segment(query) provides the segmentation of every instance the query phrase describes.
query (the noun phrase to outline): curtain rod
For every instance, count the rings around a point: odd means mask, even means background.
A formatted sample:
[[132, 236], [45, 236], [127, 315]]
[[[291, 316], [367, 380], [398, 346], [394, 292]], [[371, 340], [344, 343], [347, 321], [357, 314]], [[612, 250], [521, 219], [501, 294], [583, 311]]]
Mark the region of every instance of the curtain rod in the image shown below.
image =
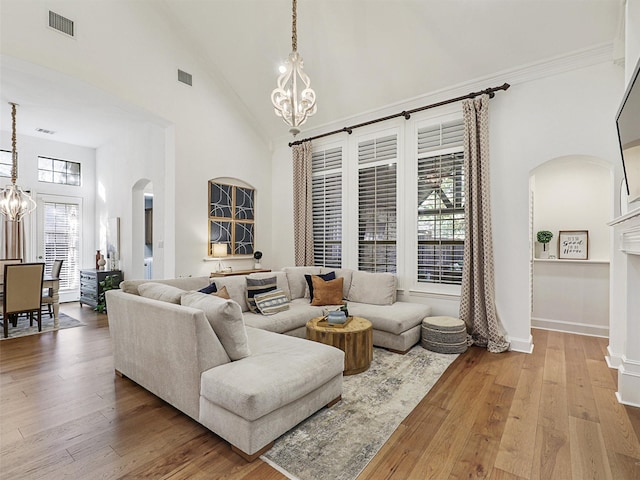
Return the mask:
[[354, 129], [366, 126], [388, 120], [402, 116], [409, 121], [411, 114], [422, 111], [467, 99], [471, 99], [484, 94], [488, 94], [490, 98], [494, 97], [496, 91], [502, 90], [506, 91], [510, 86], [507, 82], [502, 85], [497, 87], [485, 89], [477, 92], [473, 92], [466, 95], [446, 100], [432, 104], [376, 119], [337, 130], [295, 141], [288, 143], [289, 147], [302, 144], [302, 143], [344, 132], [351, 134]]

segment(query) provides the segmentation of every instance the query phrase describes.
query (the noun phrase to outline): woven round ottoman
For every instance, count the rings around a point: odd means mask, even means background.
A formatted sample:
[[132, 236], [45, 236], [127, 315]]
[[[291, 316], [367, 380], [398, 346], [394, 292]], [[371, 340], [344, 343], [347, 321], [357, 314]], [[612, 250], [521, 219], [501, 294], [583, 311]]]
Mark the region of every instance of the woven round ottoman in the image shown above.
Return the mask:
[[467, 348], [467, 333], [465, 323], [461, 320], [453, 317], [443, 316], [425, 318], [422, 323], [421, 345], [426, 349], [439, 353], [454, 354], [464, 353]]

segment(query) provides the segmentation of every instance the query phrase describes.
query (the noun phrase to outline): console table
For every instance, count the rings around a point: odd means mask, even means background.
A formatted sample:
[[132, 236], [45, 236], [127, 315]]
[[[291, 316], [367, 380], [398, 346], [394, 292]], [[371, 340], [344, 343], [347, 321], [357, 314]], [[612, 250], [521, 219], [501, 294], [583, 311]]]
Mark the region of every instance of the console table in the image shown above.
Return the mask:
[[210, 274], [210, 278], [215, 277], [223, 277], [241, 275], [247, 275], [252, 273], [271, 272], [271, 269], [250, 269], [248, 270], [239, 270], [231, 271], [213, 272]]
[[108, 270], [89, 269], [80, 271], [80, 307], [84, 304], [88, 305], [94, 308], [96, 307], [102, 291], [100, 284], [106, 277], [115, 275], [118, 276], [118, 283], [123, 280], [123, 273], [119, 270]]

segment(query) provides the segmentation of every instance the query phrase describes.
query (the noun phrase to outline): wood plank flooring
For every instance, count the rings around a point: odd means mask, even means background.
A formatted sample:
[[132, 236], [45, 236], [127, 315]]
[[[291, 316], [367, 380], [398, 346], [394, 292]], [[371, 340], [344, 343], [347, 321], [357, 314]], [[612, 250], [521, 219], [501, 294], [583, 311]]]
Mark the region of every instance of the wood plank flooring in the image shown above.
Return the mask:
[[[401, 479], [545, 479], [589, 479], [640, 480], [640, 409], [620, 405], [615, 398], [617, 372], [607, 368], [604, 359], [608, 340], [597, 338], [534, 330], [535, 353], [528, 355], [519, 353], [493, 354], [473, 347], [453, 363], [426, 397], [403, 422], [360, 476], [358, 480]], [[250, 465], [233, 453], [223, 440], [129, 380], [114, 375], [107, 316], [72, 303], [62, 305], [62, 311], [85, 322], [88, 326], [0, 341], [0, 479], [117, 479], [121, 478], [182, 479], [253, 479], [278, 480], [286, 477], [258, 459]]]

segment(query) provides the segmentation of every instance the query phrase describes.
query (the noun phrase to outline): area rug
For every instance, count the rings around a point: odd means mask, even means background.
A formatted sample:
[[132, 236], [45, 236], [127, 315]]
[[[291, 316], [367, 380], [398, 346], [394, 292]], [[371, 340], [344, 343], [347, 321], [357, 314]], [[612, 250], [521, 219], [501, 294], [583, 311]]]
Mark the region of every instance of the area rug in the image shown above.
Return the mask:
[[427, 393], [441, 375], [457, 356], [431, 352], [417, 345], [404, 356], [374, 347], [374, 361], [368, 370], [360, 374], [344, 377], [342, 400], [331, 408], [324, 408], [278, 439], [273, 447], [260, 458], [292, 479], [307, 480], [353, 480], [358, 476], [404, 419]]
[[[54, 319], [49, 317], [48, 314], [44, 314], [42, 318], [42, 331], [38, 332], [37, 322], [34, 319], [34, 326], [30, 327], [28, 318], [21, 318], [15, 328], [9, 323], [8, 335], [7, 339], [23, 336], [42, 333], [54, 330]], [[85, 325], [84, 323], [69, 316], [63, 313], [59, 313], [59, 329], [66, 329]], [[0, 339], [5, 339], [2, 333], [0, 333]], [[0, 332], [2, 332], [2, 328], [0, 325]]]

